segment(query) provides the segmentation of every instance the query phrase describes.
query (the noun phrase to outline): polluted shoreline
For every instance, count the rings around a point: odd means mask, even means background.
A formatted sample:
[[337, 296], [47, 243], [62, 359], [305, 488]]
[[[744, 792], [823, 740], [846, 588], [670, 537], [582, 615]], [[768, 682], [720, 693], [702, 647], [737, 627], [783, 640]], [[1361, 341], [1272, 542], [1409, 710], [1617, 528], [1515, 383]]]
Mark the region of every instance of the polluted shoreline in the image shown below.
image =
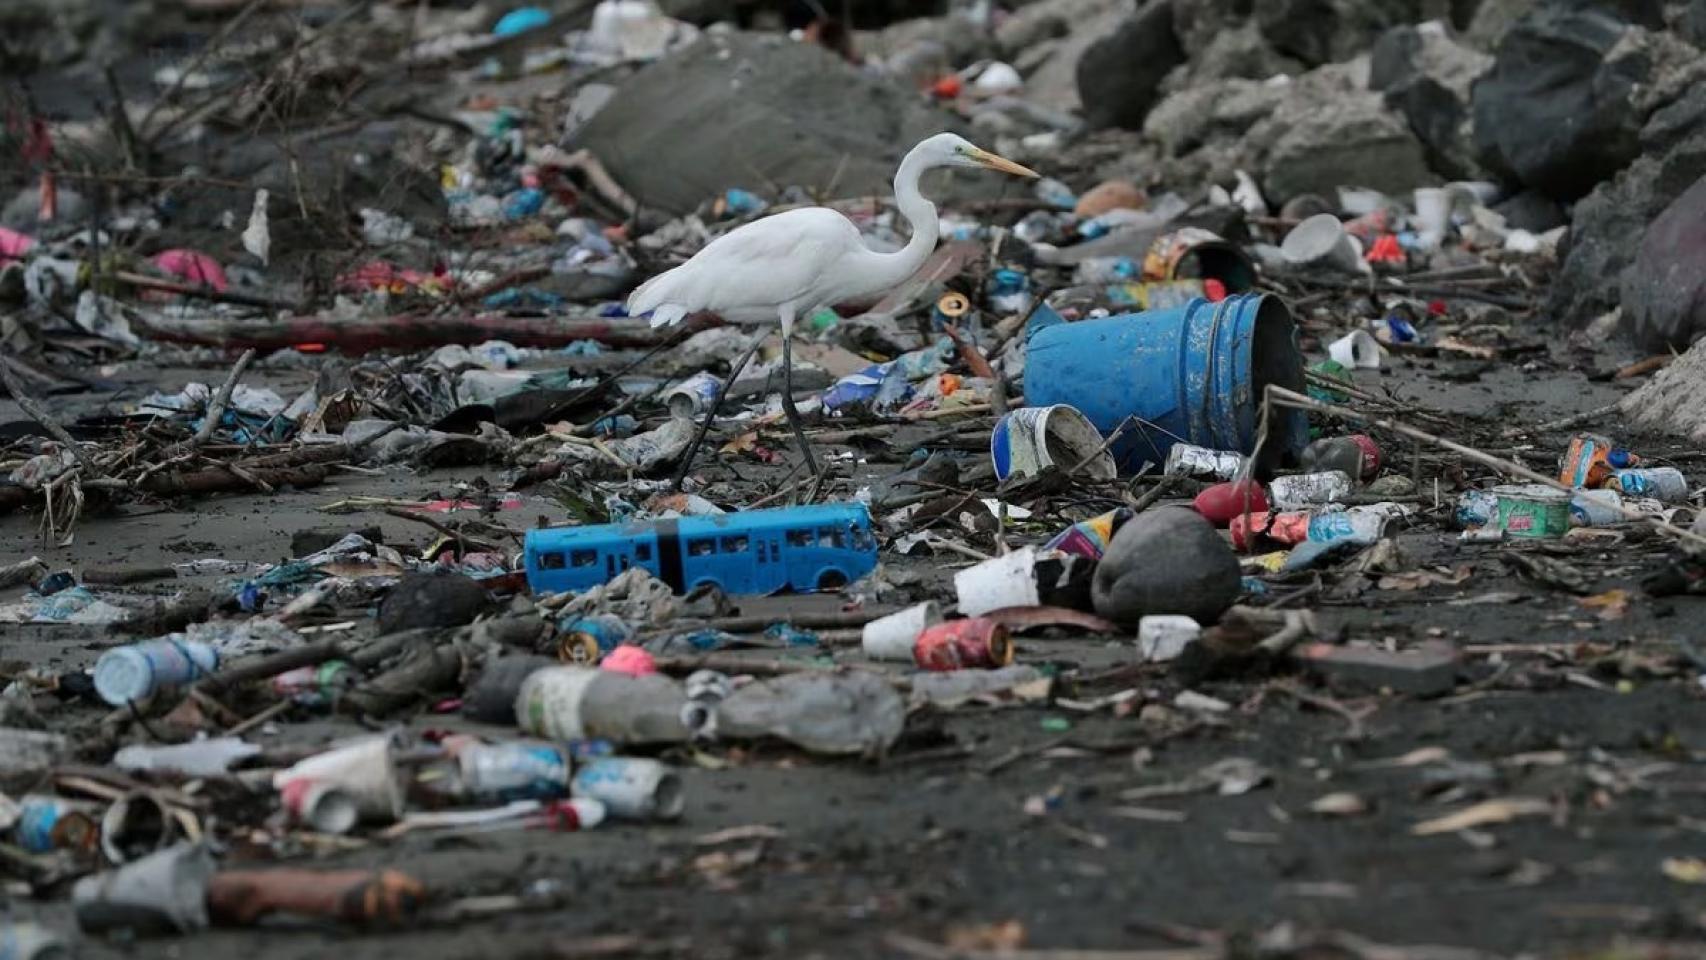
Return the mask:
[[845, 4], [584, 0], [539, 4], [20, 0], [0, 20], [0, 960], [161, 956], [730, 957], [1653, 960], [1699, 956], [1706, 943], [1706, 820], [1699, 812], [1706, 691], [1706, 515], [1701, 515], [1706, 248], [1706, 4], [1694, 2], [1073, 0]]

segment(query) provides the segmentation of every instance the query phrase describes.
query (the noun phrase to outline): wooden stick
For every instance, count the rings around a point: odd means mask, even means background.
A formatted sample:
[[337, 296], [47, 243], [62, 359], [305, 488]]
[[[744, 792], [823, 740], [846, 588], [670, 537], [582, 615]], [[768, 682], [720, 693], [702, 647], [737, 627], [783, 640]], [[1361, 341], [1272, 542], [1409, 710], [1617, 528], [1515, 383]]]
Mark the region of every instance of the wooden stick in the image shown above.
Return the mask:
[[198, 448], [210, 438], [217, 427], [236, 385], [242, 374], [257, 354], [254, 348], [248, 348], [239, 358], [211, 401], [205, 415], [203, 424], [189, 442], [192, 448]]
[[34, 399], [27, 395], [15, 372], [11, 369], [6, 357], [0, 355], [0, 379], [13, 399], [23, 411], [49, 432], [54, 438], [67, 447], [87, 475], [93, 477], [101, 476], [103, 472], [84, 452], [79, 443], [40, 406]]

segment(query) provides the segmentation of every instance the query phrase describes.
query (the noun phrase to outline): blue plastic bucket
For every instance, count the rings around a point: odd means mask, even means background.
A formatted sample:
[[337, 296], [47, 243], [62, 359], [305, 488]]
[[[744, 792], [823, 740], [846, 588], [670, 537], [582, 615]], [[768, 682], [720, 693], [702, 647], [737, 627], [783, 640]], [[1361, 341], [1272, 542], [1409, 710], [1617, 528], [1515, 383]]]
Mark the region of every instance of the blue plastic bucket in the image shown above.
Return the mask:
[[[1174, 443], [1185, 442], [1213, 449], [1252, 453], [1260, 430], [1260, 400], [1268, 384], [1304, 392], [1304, 365], [1290, 312], [1280, 298], [1259, 294], [1233, 296], [1215, 304], [1199, 298], [1177, 308], [1070, 323], [1033, 323], [1029, 334], [1024, 392], [1028, 405], [1068, 404], [1081, 412], [1106, 436], [1133, 417], [1138, 417], [1110, 448], [1122, 472], [1137, 472], [1146, 461], [1160, 467]], [[1275, 406], [1257, 471], [1263, 475], [1300, 452], [1308, 440], [1305, 413]]]

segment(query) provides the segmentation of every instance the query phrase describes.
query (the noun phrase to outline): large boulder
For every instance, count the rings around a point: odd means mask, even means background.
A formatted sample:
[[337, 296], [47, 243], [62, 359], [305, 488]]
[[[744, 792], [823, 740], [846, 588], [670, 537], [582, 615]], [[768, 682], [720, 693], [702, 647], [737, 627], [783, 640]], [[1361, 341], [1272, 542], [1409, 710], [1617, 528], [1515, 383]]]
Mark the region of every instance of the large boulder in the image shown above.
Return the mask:
[[1480, 158], [1492, 171], [1561, 200], [1580, 198], [1640, 155], [1639, 131], [1661, 90], [1674, 95], [1678, 40], [1648, 33], [1621, 16], [1617, 3], [1573, 9], [1573, 3], [1561, 2], [1539, 6], [1517, 22], [1502, 39], [1492, 69], [1475, 82], [1472, 95], [1475, 138]]
[[1441, 0], [1262, 0], [1253, 5], [1254, 18], [1268, 42], [1280, 52], [1311, 66], [1347, 60], [1367, 50], [1376, 38], [1393, 26], [1449, 16], [1450, 4]]
[[1701, 178], [1662, 212], [1645, 231], [1632, 269], [1625, 272], [1621, 283], [1623, 322], [1638, 346], [1652, 353], [1683, 349], [1706, 332], [1706, 177]]
[[1619, 304], [1624, 273], [1632, 264], [1645, 229], [1678, 197], [1706, 173], [1706, 86], [1701, 86], [1685, 98], [1655, 113], [1641, 134], [1644, 155], [1610, 181], [1601, 185], [1573, 207], [1570, 229], [1560, 253], [1562, 259], [1547, 305], [1548, 314], [1573, 326], [1584, 326]]
[[1172, 0], [1153, 0], [1119, 25], [1113, 33], [1087, 47], [1077, 65], [1076, 79], [1083, 112], [1091, 126], [1138, 129], [1160, 96], [1162, 82], [1171, 70], [1185, 61], [1185, 54], [1175, 33]]
[[[841, 196], [887, 192], [900, 157], [918, 141], [945, 130], [964, 133], [964, 123], [901, 86], [865, 74], [817, 45], [794, 42], [782, 37], [731, 33], [708, 35], [685, 50], [642, 69], [621, 86], [608, 105], [574, 134], [573, 146], [588, 148], [642, 205], [680, 215], [729, 186], [768, 194], [786, 184], [833, 191]], [[948, 194], [993, 191], [989, 177], [956, 180]], [[942, 196], [940, 183], [927, 188]]]
[[1339, 186], [1361, 186], [1400, 196], [1417, 187], [1439, 182], [1430, 171], [1422, 145], [1403, 119], [1386, 107], [1379, 93], [1348, 93], [1339, 98], [1318, 103], [1275, 140], [1264, 164], [1263, 186], [1270, 202], [1282, 203], [1294, 196], [1311, 193], [1332, 197]]
[[1422, 24], [1399, 26], [1382, 35], [1371, 52], [1370, 88], [1384, 93], [1387, 104], [1401, 114], [1424, 147], [1430, 167], [1445, 177], [1456, 179], [1479, 179], [1484, 172], [1476, 161], [1470, 110], [1470, 92], [1473, 81], [1490, 66], [1493, 58], [1456, 43], [1439, 20]]
[[1697, 46], [1706, 47], [1706, 0], [1692, 0], [1683, 15], [1679, 27], [1684, 37]]

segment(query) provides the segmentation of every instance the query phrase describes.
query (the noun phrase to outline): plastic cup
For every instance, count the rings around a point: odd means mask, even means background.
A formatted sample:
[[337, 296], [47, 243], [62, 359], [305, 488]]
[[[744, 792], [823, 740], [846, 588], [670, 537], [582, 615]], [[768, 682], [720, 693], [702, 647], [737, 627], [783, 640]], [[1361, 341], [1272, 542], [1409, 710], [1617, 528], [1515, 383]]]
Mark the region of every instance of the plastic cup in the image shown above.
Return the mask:
[[1319, 214], [1304, 220], [1291, 230], [1284, 239], [1281, 246], [1282, 255], [1294, 266], [1326, 268], [1348, 273], [1364, 273], [1367, 268], [1363, 261], [1361, 248], [1356, 238], [1346, 233], [1340, 220], [1332, 214]]
[[306, 759], [275, 776], [274, 786], [282, 791], [293, 781], [303, 779], [334, 787], [346, 795], [362, 819], [377, 822], [392, 822], [402, 815], [404, 804], [403, 790], [393, 761], [391, 737], [382, 735], [358, 740]]
[[304, 824], [321, 833], [339, 835], [349, 832], [360, 819], [360, 813], [354, 800], [348, 793], [334, 785], [304, 777], [292, 780], [284, 784], [280, 791], [285, 811], [294, 822]]
[[1451, 216], [1455, 199], [1450, 189], [1426, 187], [1414, 189], [1413, 195], [1416, 212], [1416, 222], [1421, 235], [1430, 246], [1437, 246], [1449, 231], [1451, 226]]
[[966, 616], [976, 616], [1007, 607], [1040, 605], [1041, 599], [1034, 569], [1037, 561], [1036, 548], [1026, 547], [1001, 557], [997, 557], [956, 573], [954, 579], [959, 611]]
[[209, 921], [205, 897], [215, 866], [208, 849], [202, 844], [181, 844], [136, 860], [115, 870], [82, 878], [71, 889], [77, 921], [84, 931], [92, 933], [125, 929], [141, 934], [176, 932], [185, 933], [205, 928]]
[[912, 662], [914, 646], [919, 635], [927, 628], [943, 621], [941, 610], [934, 601], [927, 601], [867, 623], [862, 632], [862, 648], [867, 657], [877, 660]]
[[1331, 343], [1328, 348], [1329, 356], [1335, 361], [1348, 368], [1378, 369], [1381, 365], [1381, 353], [1379, 343], [1368, 332], [1358, 329]]

